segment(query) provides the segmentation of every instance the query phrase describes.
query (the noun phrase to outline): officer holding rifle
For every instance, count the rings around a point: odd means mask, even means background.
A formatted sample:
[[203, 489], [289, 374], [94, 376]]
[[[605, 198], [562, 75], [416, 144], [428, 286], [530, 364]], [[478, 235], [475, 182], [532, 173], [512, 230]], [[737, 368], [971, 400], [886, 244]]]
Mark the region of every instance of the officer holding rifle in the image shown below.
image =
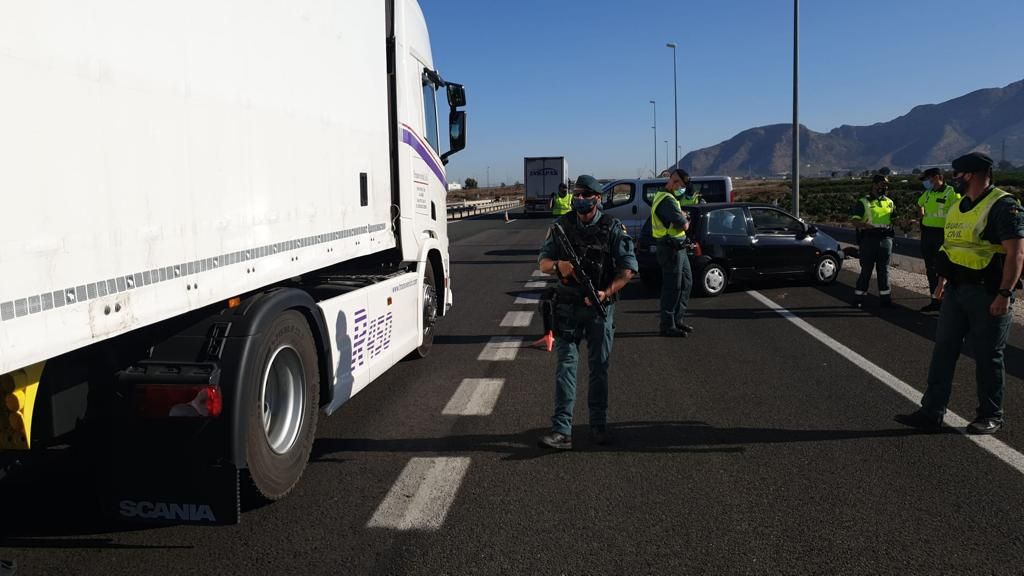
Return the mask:
[[607, 425], [608, 369], [614, 333], [614, 311], [618, 293], [630, 280], [638, 268], [632, 240], [619, 220], [601, 213], [599, 206], [602, 189], [598, 181], [590, 175], [582, 175], [576, 180], [572, 203], [572, 211], [558, 218], [552, 225], [539, 254], [539, 270], [558, 277], [555, 306], [555, 349], [557, 356], [555, 407], [551, 431], [538, 441], [542, 447], [559, 450], [572, 449], [572, 425], [580, 342], [586, 339], [589, 365], [589, 386], [588, 399], [591, 441], [602, 446], [610, 441]]

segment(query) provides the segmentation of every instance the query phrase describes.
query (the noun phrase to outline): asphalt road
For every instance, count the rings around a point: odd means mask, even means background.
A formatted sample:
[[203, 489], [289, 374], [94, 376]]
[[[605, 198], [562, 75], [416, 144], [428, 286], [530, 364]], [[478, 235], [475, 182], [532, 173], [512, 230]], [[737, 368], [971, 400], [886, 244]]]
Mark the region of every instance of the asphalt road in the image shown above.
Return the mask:
[[[4, 514], [0, 559], [17, 560], [20, 574], [778, 574], [1019, 574], [1024, 568], [1024, 467], [1014, 460], [1024, 448], [1024, 340], [1014, 324], [1007, 356], [1007, 428], [996, 437], [1001, 442], [981, 445], [954, 431], [935, 435], [916, 434], [892, 422], [892, 415], [915, 407], [893, 387], [901, 382], [922, 391], [936, 319], [916, 313], [924, 298], [897, 289], [893, 309], [849, 308], [853, 278], [845, 271], [833, 287], [778, 283], [733, 287], [719, 299], [692, 299], [693, 338], [658, 338], [655, 297], [634, 281], [618, 305], [610, 400], [616, 443], [603, 448], [588, 443], [585, 385], [580, 388], [574, 452], [551, 454], [534, 447], [550, 422], [555, 355], [515, 345], [540, 336], [540, 318], [525, 327], [506, 326], [535, 306], [515, 303], [534, 281], [535, 257], [547, 221], [515, 219], [506, 225], [502, 214], [451, 224], [454, 309], [442, 322], [430, 357], [398, 364], [330, 418], [322, 420], [309, 467], [296, 491], [282, 502], [245, 512], [239, 526], [213, 527], [182, 526], [125, 531], [75, 511], [83, 495], [73, 470], [36, 468], [40, 483], [26, 491], [18, 515]], [[965, 355], [958, 369], [952, 411], [968, 419], [973, 415], [973, 360]], [[473, 396], [458, 392], [468, 378], [483, 391]], [[800, 326], [767, 305], [765, 299], [805, 322]]]

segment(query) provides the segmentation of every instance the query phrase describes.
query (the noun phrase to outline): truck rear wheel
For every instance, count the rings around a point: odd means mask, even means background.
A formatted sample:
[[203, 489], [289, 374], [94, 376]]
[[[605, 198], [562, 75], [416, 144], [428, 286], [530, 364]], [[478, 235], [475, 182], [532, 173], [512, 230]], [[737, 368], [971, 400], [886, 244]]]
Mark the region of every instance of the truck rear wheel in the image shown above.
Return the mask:
[[428, 261], [425, 266], [424, 275], [422, 304], [423, 308], [423, 336], [421, 345], [415, 350], [416, 357], [423, 358], [429, 354], [433, 341], [438, 312], [438, 301], [436, 284], [432, 266]]
[[297, 484], [307, 464], [315, 434], [319, 400], [319, 377], [317, 349], [308, 324], [301, 313], [291, 310], [279, 315], [270, 325], [245, 381], [254, 384], [255, 390], [248, 402], [246, 450], [249, 476], [256, 495], [263, 500], [272, 501], [281, 499]]

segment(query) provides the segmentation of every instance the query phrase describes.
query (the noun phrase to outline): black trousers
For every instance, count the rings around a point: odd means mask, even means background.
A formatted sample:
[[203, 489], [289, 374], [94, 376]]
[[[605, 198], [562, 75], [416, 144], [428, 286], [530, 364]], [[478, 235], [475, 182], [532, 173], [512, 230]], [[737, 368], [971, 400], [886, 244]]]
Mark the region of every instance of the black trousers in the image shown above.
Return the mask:
[[944, 232], [943, 228], [932, 227], [928, 226], [921, 226], [921, 240], [920, 245], [922, 257], [925, 263], [930, 294], [934, 294], [938, 281], [938, 274], [936, 270], [936, 263], [944, 238]]

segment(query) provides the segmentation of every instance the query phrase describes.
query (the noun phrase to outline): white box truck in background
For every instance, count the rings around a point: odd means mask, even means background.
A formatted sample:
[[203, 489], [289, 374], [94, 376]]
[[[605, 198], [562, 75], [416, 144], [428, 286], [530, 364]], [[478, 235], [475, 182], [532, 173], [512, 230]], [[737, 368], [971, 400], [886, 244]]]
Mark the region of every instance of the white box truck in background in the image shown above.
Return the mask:
[[549, 203], [553, 195], [557, 193], [560, 184], [568, 184], [568, 173], [567, 162], [564, 157], [525, 157], [524, 164], [525, 197], [524, 202], [526, 215], [539, 214], [551, 214]]
[[[404, 356], [429, 352], [436, 320], [452, 306], [445, 210], [447, 158], [465, 143], [464, 91], [435, 72], [426, 23], [416, 0], [154, 2], [43, 0], [0, 4], [0, 159], [0, 280], [0, 451], [21, 454], [74, 438], [87, 448], [93, 470], [117, 471], [103, 496], [107, 509], [124, 516], [151, 520], [237, 522], [239, 485], [244, 484], [258, 499], [277, 500], [294, 488], [308, 461], [319, 414], [328, 415]], [[444, 89], [450, 109], [445, 153], [439, 140], [436, 93]]]

